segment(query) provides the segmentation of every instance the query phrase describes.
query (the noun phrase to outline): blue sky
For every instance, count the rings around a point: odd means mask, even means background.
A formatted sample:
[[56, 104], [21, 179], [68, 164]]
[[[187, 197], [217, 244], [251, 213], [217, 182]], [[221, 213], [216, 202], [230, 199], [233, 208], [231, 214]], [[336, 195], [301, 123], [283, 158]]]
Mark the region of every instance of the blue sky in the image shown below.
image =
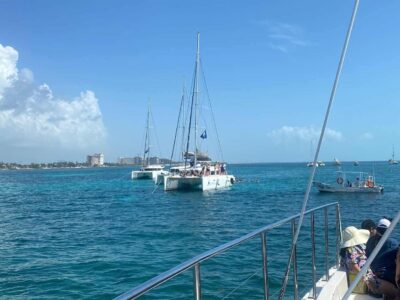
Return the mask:
[[[225, 158], [228, 162], [271, 162], [306, 161], [311, 159], [310, 143], [315, 143], [323, 118], [354, 1], [322, 2], [318, 1], [218, 1], [0, 1], [0, 116], [0, 132], [3, 138], [0, 144], [0, 161], [22, 161], [84, 160], [87, 153], [104, 152], [107, 161], [115, 161], [120, 156], [132, 156], [141, 153], [147, 101], [150, 97], [162, 156], [170, 156], [183, 82], [190, 86], [194, 64], [197, 32], [201, 32], [201, 56]], [[399, 112], [400, 108], [400, 50], [398, 18], [400, 2], [394, 0], [382, 1], [362, 0], [334, 105], [328, 125], [329, 131], [322, 148], [321, 158], [327, 161], [337, 157], [342, 160], [385, 160], [390, 157], [393, 143], [400, 154]]]

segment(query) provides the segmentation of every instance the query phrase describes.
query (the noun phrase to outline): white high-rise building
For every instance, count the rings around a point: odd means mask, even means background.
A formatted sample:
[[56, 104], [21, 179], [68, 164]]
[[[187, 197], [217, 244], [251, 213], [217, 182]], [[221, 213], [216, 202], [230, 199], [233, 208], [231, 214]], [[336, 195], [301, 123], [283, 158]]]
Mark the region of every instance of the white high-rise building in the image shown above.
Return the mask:
[[87, 164], [91, 166], [103, 166], [104, 164], [104, 155], [103, 153], [99, 153], [99, 154], [88, 155], [87, 158]]

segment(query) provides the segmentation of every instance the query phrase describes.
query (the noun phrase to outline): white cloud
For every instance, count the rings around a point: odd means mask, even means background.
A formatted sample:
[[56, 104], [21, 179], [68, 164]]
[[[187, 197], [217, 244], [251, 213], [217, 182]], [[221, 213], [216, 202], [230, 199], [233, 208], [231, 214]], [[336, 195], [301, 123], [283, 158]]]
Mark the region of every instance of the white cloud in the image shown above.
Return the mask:
[[10, 87], [17, 77], [17, 69], [16, 64], [18, 60], [18, 52], [13, 48], [8, 46], [4, 47], [0, 43], [0, 101], [2, 98], [2, 94], [5, 88]]
[[[318, 129], [312, 126], [300, 127], [293, 126], [289, 126], [285, 125], [278, 129], [275, 129], [267, 133], [267, 135], [270, 139], [276, 143], [301, 142], [307, 142], [314, 141], [319, 139], [321, 129]], [[343, 136], [341, 132], [332, 129], [326, 128], [325, 132], [324, 139], [334, 140], [335, 141], [339, 141], [343, 139]]]
[[372, 137], [374, 137], [372, 133], [368, 132], [366, 132], [361, 135], [361, 139], [366, 140], [370, 140], [374, 138]]
[[257, 23], [267, 27], [268, 32], [268, 36], [270, 40], [269, 45], [270, 48], [286, 53], [298, 47], [303, 47], [311, 45], [304, 37], [304, 30], [298, 25], [272, 21], [268, 20], [265, 20]]
[[[71, 149], [91, 149], [103, 143], [106, 132], [97, 98], [92, 91], [84, 91], [77, 97], [73, 99], [65, 99], [55, 96], [47, 84], [35, 84], [33, 72], [28, 69], [17, 70], [18, 52], [11, 47], [3, 47], [0, 43], [0, 137], [0, 145], [9, 149], [22, 147], [48, 150], [50, 147], [54, 151], [67, 151]], [[59, 159], [63, 158], [61, 153]]]

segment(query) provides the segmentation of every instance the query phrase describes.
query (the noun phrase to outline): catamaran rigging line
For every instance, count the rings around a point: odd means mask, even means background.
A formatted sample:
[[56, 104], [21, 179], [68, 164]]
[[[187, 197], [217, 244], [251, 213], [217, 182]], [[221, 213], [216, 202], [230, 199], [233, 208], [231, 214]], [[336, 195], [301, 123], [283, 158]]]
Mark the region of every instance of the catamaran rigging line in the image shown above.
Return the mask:
[[216, 135], [219, 150], [222, 162], [226, 161], [224, 159], [224, 158], [218, 132], [217, 128], [214, 114], [211, 102], [209, 95], [208, 88], [205, 78], [204, 71], [202, 64], [201, 59], [200, 60], [201, 71], [203, 78], [205, 91], [207, 96], [208, 102], [210, 108], [212, 119], [213, 124]]
[[[181, 99], [180, 107], [179, 111], [177, 124], [175, 132], [174, 140], [171, 154], [170, 159], [170, 165], [172, 165], [172, 162], [174, 154], [176, 142], [177, 137], [182, 114], [184, 109], [185, 91], [184, 87], [183, 89], [183, 93]], [[184, 123], [184, 117], [182, 117], [183, 121]], [[181, 134], [184, 135], [184, 132]]]
[[[189, 120], [189, 121], [186, 150], [185, 153], [189, 153], [190, 138], [192, 121], [193, 110], [195, 110], [194, 112], [195, 122], [194, 120], [195, 125], [194, 128], [195, 132], [194, 137], [195, 141], [194, 158], [194, 166], [196, 166], [197, 162], [197, 137], [196, 139], [197, 131], [197, 106], [198, 88], [198, 84], [197, 80], [198, 76], [199, 60], [199, 32], [197, 35], [197, 45], [196, 60], [194, 73], [194, 77], [193, 88], [191, 104]], [[187, 156], [185, 156], [185, 168], [186, 170], [187, 162]]]
[[314, 158], [313, 164], [309, 178], [302, 206], [299, 220], [298, 224], [292, 244], [291, 251], [285, 274], [285, 275], [280, 293], [279, 299], [283, 299], [285, 292], [289, 276], [290, 268], [294, 253], [295, 248], [303, 221], [305, 212], [315, 173], [316, 169], [316, 164], [318, 160], [320, 150], [326, 127], [330, 112], [336, 92], [337, 86], [339, 81], [345, 58], [350, 38], [354, 24], [359, 4], [359, 0], [355, 0], [354, 8], [353, 11], [348, 29], [342, 51], [335, 78], [331, 92], [329, 101], [319, 139], [317, 147]]

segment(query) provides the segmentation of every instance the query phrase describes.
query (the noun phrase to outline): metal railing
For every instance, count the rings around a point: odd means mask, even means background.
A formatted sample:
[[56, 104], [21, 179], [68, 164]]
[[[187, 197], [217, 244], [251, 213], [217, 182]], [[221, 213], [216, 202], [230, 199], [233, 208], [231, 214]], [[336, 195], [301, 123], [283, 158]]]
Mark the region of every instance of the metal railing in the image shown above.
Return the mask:
[[[193, 268], [193, 281], [194, 299], [198, 300], [202, 299], [201, 292], [201, 271], [200, 267], [201, 263], [230, 249], [254, 238], [260, 237], [261, 241], [261, 249], [263, 273], [263, 277], [264, 299], [270, 299], [269, 283], [268, 276], [268, 263], [266, 239], [268, 231], [286, 224], [291, 223], [292, 239], [296, 230], [296, 221], [301, 215], [297, 214], [261, 228], [243, 236], [212, 249], [192, 258], [149, 280], [115, 298], [119, 300], [128, 299], [136, 299], [173, 278], [189, 269]], [[305, 212], [306, 215], [311, 215], [311, 226], [312, 270], [312, 279], [313, 283], [311, 297], [315, 300], [317, 295], [316, 284], [317, 280], [316, 265], [315, 226], [315, 221], [314, 212], [324, 210], [324, 223], [325, 257], [324, 261], [325, 267], [325, 279], [329, 280], [329, 267], [328, 220], [328, 208], [334, 207], [336, 209], [335, 213], [336, 252], [336, 263], [337, 267], [340, 261], [338, 256], [341, 238], [341, 220], [339, 203], [335, 202], [314, 208]], [[297, 250], [292, 261], [293, 267], [293, 275], [294, 299], [298, 300], [298, 285], [297, 262]]]

